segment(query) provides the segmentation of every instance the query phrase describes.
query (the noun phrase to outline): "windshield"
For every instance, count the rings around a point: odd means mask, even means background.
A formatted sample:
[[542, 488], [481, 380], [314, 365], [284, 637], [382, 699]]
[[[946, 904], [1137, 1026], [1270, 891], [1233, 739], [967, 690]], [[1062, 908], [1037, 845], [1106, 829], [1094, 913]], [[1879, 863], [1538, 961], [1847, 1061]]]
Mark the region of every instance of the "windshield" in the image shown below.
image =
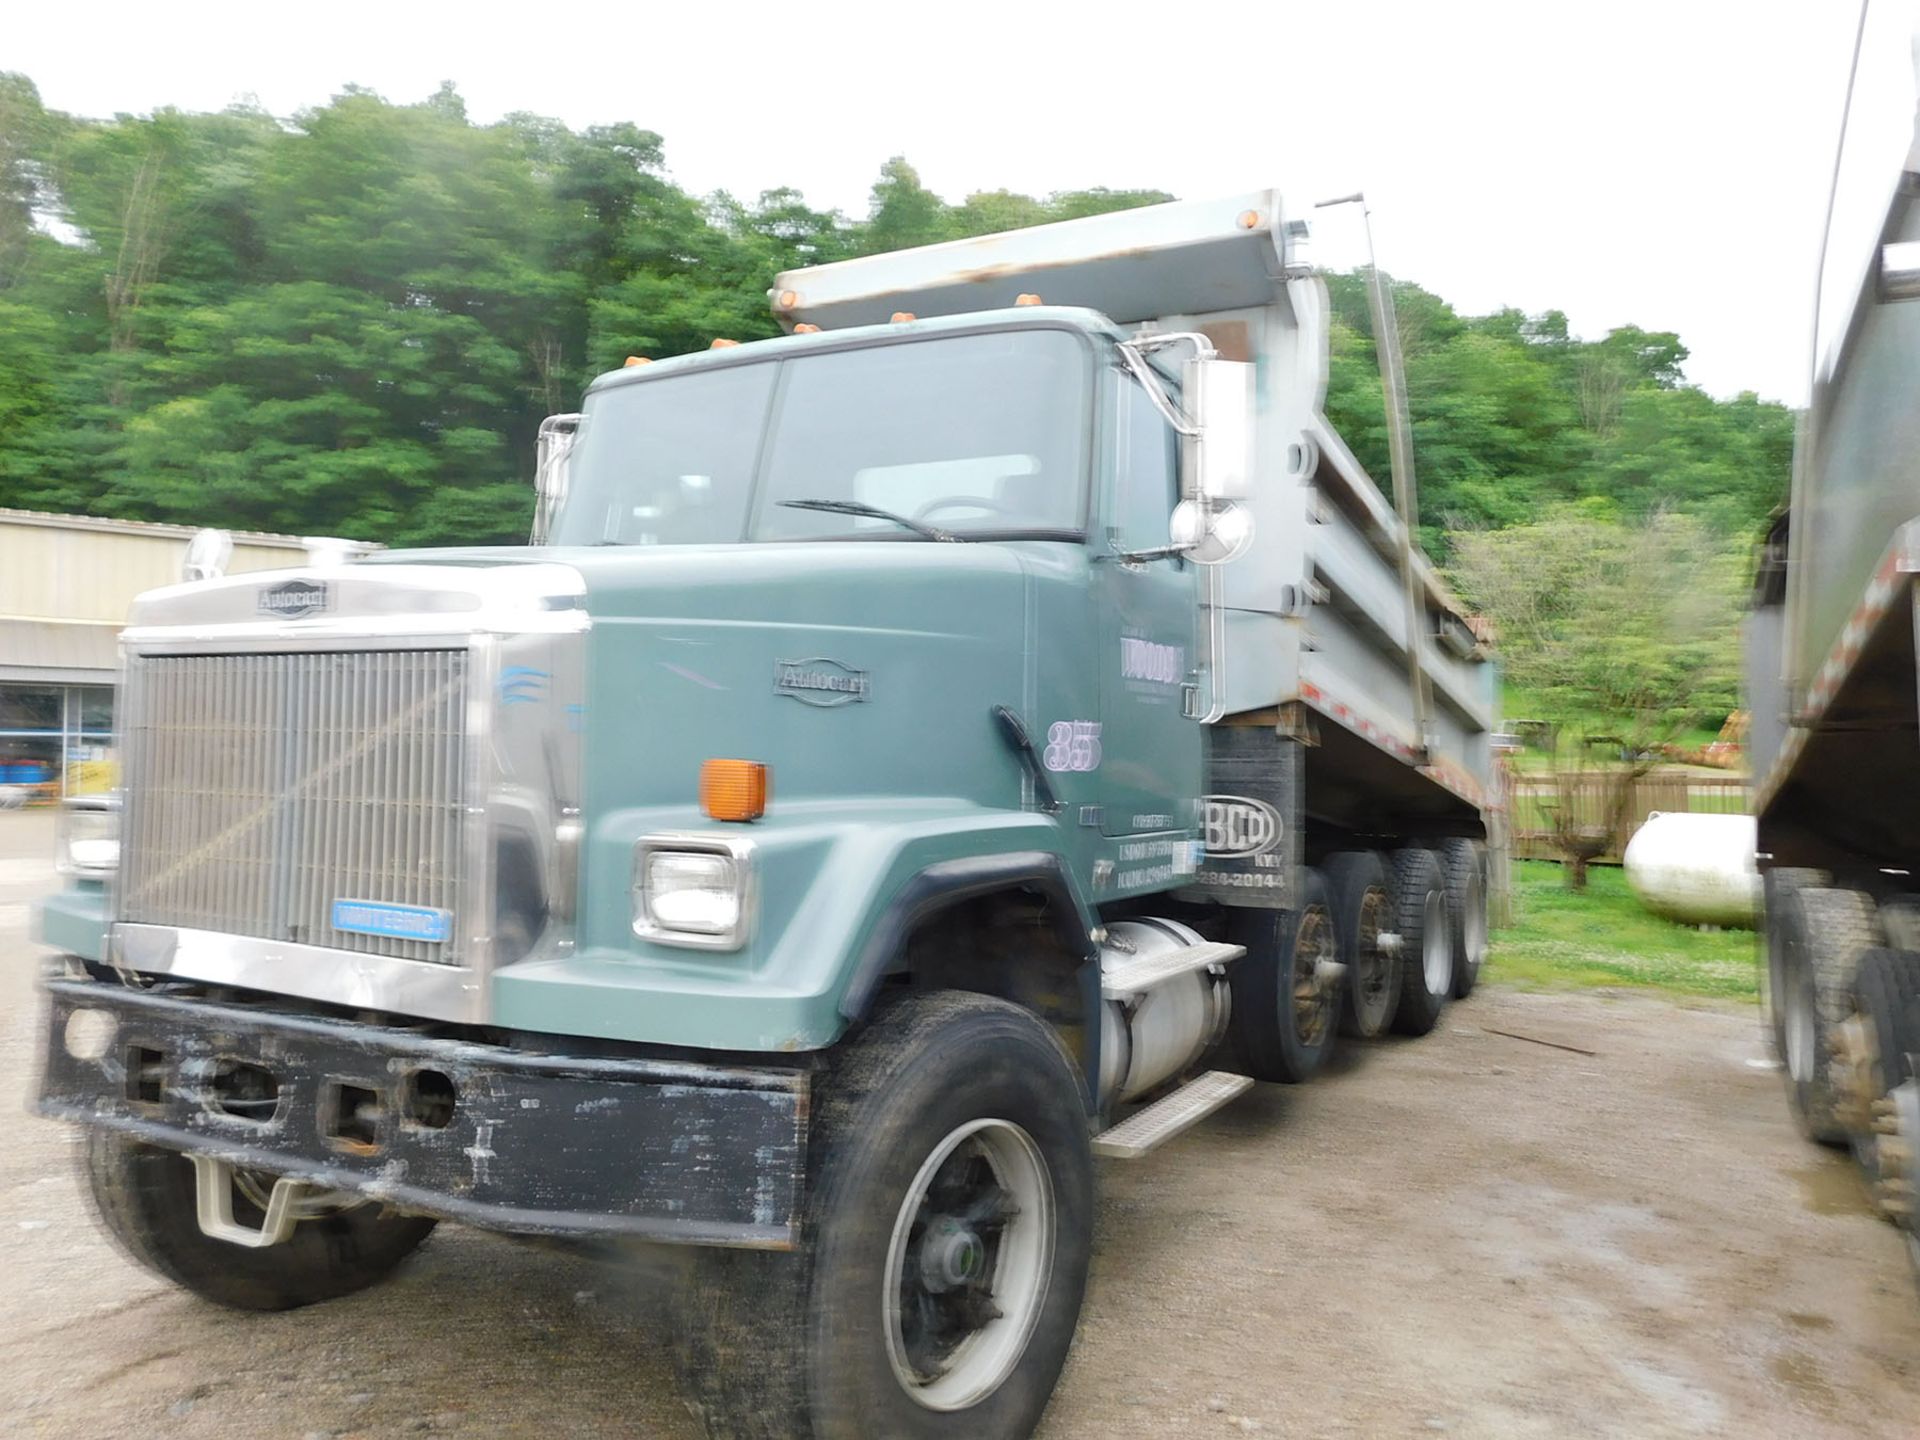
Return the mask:
[[[1089, 369], [1083, 341], [1068, 331], [1036, 329], [893, 343], [697, 371], [609, 388], [589, 397], [570, 461], [570, 491], [553, 533], [558, 544], [688, 544], [845, 538], [925, 539], [928, 528], [956, 539], [1079, 534], [1083, 524]], [[792, 505], [797, 502], [842, 502], [879, 513], [849, 514]]]

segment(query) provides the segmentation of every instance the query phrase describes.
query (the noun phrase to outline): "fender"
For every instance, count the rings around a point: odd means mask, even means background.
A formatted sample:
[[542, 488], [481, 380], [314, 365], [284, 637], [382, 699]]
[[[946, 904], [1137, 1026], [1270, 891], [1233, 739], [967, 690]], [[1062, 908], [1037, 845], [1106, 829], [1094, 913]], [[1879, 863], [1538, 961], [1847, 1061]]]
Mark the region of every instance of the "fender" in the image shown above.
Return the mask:
[[863, 946], [840, 1004], [840, 1012], [848, 1021], [862, 1018], [886, 969], [919, 921], [943, 906], [1009, 889], [1025, 889], [1048, 901], [1048, 917], [1064, 948], [1083, 962], [1098, 962], [1099, 954], [1070, 873], [1059, 856], [1046, 852], [1034, 851], [942, 861], [923, 868], [898, 890]]
[[1101, 1029], [1100, 953], [1091, 933], [1090, 914], [1083, 906], [1070, 871], [1057, 855], [1039, 850], [941, 861], [925, 867], [900, 887], [863, 946], [840, 1005], [841, 1015], [850, 1022], [862, 1019], [884, 974], [920, 920], [948, 905], [1010, 889], [1023, 889], [1046, 900], [1048, 918], [1064, 949], [1081, 960], [1076, 976], [1084, 1019], [1081, 1062], [1084, 1082], [1083, 1102], [1093, 1114], [1099, 1092]]

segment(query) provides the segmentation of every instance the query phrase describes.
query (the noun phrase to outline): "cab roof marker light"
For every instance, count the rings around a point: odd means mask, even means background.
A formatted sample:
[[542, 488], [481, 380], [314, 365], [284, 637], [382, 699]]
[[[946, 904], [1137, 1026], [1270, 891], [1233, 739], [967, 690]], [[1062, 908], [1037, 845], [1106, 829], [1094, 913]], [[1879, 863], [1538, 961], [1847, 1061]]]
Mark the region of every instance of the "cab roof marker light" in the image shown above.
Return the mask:
[[709, 349], [714, 350], [737, 347], [741, 342], [735, 339], [725, 338], [714, 338], [710, 345]]
[[800, 296], [794, 291], [790, 289], [779, 292], [776, 302], [777, 309], [790, 310], [798, 307]]
[[797, 334], [811, 334], [822, 333], [819, 325], [805, 322], [801, 322], [794, 325], [792, 333]]
[[891, 314], [891, 322], [897, 324], [913, 322], [916, 318], [914, 312], [902, 311], [896, 311]]
[[650, 357], [630, 355], [625, 358], [624, 367], [628, 368], [642, 366], [651, 363]]
[[1029, 292], [1024, 292], [1016, 296], [1015, 307], [1038, 306], [1043, 304], [1042, 298], [1038, 294]]

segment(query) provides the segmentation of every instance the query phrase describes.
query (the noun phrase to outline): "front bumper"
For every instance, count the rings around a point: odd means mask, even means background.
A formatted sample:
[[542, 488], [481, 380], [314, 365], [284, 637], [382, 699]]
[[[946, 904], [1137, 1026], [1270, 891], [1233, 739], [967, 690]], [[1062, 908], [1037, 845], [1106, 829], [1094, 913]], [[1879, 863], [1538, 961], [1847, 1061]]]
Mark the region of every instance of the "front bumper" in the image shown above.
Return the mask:
[[[101, 980], [52, 980], [42, 1089], [35, 1107], [42, 1115], [115, 1130], [154, 1144], [377, 1199], [400, 1207], [510, 1232], [579, 1238], [610, 1237], [779, 1249], [795, 1243], [804, 1170], [808, 1080], [803, 1072], [725, 1067], [655, 1059], [569, 1057], [425, 1036], [414, 1031], [209, 1001], [180, 986], [141, 990]], [[235, 1104], [223, 1081], [238, 1066], [256, 1067], [271, 1077], [277, 1096]], [[103, 1016], [69, 1025], [82, 1010]]]

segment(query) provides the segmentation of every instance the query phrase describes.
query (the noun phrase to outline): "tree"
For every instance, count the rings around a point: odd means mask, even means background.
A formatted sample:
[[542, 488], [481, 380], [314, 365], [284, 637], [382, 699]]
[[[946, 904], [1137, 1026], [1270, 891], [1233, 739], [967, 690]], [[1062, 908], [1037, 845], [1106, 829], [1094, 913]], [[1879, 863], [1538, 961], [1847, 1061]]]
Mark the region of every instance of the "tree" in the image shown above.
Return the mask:
[[[1661, 748], [1691, 727], [1724, 717], [1737, 703], [1739, 667], [1737, 624], [1745, 577], [1745, 548], [1720, 538], [1696, 517], [1664, 511], [1623, 523], [1603, 503], [1587, 502], [1555, 509], [1535, 520], [1501, 530], [1466, 531], [1455, 536], [1451, 574], [1467, 600], [1495, 622], [1508, 683], [1526, 693], [1556, 734], [1552, 757], [1555, 794], [1551, 819], [1574, 888], [1583, 887], [1587, 862], [1613, 845], [1635, 782], [1658, 762]], [[1598, 821], [1575, 811], [1576, 776], [1601, 776], [1603, 797]]]

